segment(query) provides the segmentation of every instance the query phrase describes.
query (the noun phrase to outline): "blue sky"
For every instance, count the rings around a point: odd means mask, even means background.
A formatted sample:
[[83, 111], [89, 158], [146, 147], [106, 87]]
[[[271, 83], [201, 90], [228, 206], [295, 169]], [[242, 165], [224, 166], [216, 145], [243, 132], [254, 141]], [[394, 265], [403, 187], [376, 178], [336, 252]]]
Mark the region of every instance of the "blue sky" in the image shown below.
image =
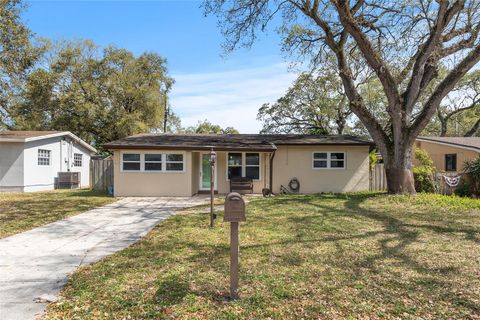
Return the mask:
[[287, 64], [280, 54], [280, 40], [277, 34], [272, 31], [261, 36], [253, 48], [238, 50], [224, 57], [221, 46], [223, 39], [218, 28], [216, 19], [212, 16], [204, 17], [199, 1], [30, 1], [23, 15], [24, 22], [39, 36], [51, 39], [92, 39], [98, 44], [104, 46], [111, 44], [125, 48], [137, 54], [147, 51], [154, 51], [167, 58], [169, 72], [176, 81], [170, 100], [174, 111], [181, 116], [183, 125], [192, 125], [200, 120], [207, 119], [223, 126], [232, 126], [244, 133], [257, 133], [261, 126], [256, 120], [257, 109], [265, 102], [272, 102], [282, 95], [294, 79], [296, 75], [288, 71]]

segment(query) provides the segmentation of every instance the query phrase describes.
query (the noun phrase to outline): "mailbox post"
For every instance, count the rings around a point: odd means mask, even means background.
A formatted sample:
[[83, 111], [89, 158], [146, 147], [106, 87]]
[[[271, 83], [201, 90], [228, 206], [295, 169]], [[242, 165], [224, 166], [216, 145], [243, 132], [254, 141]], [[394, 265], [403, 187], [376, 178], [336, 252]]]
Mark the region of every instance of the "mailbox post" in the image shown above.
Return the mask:
[[225, 200], [224, 217], [224, 222], [230, 222], [230, 272], [230, 298], [234, 300], [239, 298], [238, 292], [239, 276], [239, 221], [246, 221], [245, 210], [245, 202], [240, 194], [233, 192], [227, 195]]

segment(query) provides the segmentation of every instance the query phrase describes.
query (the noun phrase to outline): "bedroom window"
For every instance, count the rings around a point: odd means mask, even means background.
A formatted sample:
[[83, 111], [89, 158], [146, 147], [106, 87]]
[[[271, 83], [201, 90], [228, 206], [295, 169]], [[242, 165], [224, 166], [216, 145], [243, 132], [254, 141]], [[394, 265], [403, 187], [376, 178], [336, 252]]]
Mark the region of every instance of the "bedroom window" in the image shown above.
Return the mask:
[[48, 165], [50, 165], [51, 151], [52, 150], [38, 149], [38, 165], [50, 166]]
[[345, 169], [345, 152], [314, 152], [313, 154], [312, 165], [313, 169]]
[[122, 156], [122, 169], [125, 171], [140, 171], [140, 154], [128, 153], [124, 153]]
[[82, 167], [82, 154], [78, 153], [74, 153], [74, 167]]
[[166, 154], [166, 171], [183, 171], [184, 167], [183, 154]]
[[145, 171], [161, 171], [162, 169], [162, 154], [145, 154]]
[[227, 160], [227, 179], [229, 180], [232, 178], [241, 177], [245, 177], [249, 178], [253, 180], [260, 180], [260, 153], [233, 153], [228, 153]]
[[456, 171], [457, 169], [457, 155], [455, 154], [446, 154], [445, 157], [445, 171]]

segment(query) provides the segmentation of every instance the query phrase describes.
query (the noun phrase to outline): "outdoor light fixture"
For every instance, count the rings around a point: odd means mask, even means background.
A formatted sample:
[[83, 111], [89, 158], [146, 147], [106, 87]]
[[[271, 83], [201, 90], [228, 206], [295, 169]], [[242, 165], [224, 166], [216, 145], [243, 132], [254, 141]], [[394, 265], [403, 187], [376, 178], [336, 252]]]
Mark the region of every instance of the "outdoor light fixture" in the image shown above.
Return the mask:
[[214, 171], [216, 159], [216, 154], [212, 146], [210, 154], [210, 164], [211, 168], [210, 179], [210, 198], [211, 196], [210, 203], [210, 227], [214, 227], [214, 221], [216, 217], [216, 215], [214, 212], [214, 177], [215, 169]]

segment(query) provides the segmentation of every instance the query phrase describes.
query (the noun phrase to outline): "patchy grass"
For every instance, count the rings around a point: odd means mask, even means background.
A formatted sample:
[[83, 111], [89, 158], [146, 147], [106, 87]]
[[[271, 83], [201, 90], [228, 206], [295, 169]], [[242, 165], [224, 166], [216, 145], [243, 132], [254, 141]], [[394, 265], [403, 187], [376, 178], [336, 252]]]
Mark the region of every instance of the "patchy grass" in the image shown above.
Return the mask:
[[24, 193], [0, 193], [0, 238], [2, 238], [46, 224], [86, 211], [90, 209], [110, 203], [116, 200], [112, 197], [106, 196], [105, 194], [87, 190], [54, 190], [56, 191]]
[[257, 319], [261, 318], [280, 319], [480, 319], [480, 200], [422, 194], [415, 197], [378, 194], [346, 194], [348, 195], [282, 196], [265, 199], [252, 199], [248, 206], [247, 222], [241, 224], [241, 292], [241, 301], [226, 302], [229, 282], [229, 225], [220, 221], [214, 229], [208, 229], [208, 214], [175, 215], [159, 225], [144, 239], [135, 245], [73, 274], [62, 294], [62, 300], [48, 307], [46, 319]]

